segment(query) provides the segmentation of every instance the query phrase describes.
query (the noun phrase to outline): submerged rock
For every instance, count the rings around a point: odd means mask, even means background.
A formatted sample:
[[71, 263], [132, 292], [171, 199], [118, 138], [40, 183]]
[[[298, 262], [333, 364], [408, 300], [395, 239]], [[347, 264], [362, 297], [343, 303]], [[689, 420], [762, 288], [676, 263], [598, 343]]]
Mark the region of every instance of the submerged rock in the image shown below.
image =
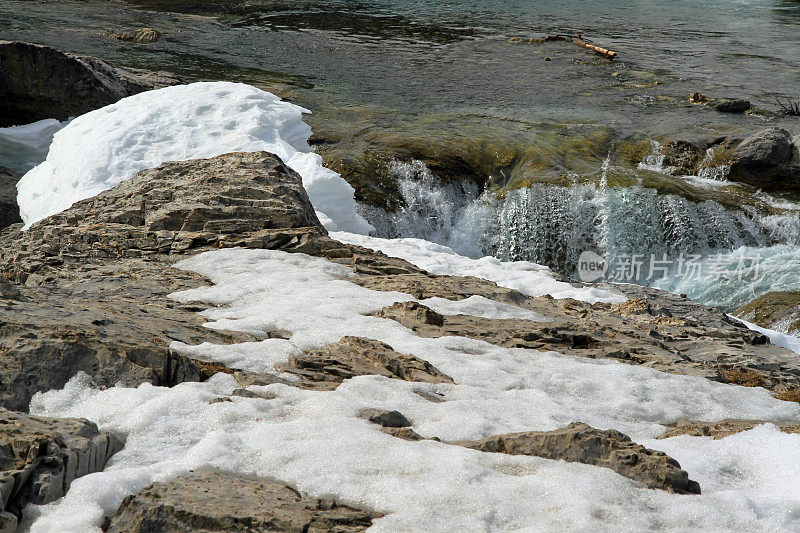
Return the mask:
[[65, 53], [46, 46], [20, 42], [0, 41], [0, 127], [25, 124], [48, 118], [67, 119], [113, 103], [127, 96], [151, 89], [182, 83], [180, 79], [168, 73], [116, 67], [96, 58]]
[[748, 100], [740, 99], [724, 99], [715, 103], [711, 106], [717, 111], [727, 113], [743, 113], [747, 111], [751, 108], [751, 104]]
[[19, 212], [19, 208], [16, 200], [17, 194], [16, 183], [20, 177], [14, 171], [0, 166], [0, 230], [10, 225], [22, 222]]
[[661, 489], [681, 494], [700, 494], [700, 487], [698, 483], [689, 479], [687, 472], [681, 469], [679, 463], [664, 453], [648, 449], [631, 441], [629, 437], [615, 430], [599, 430], [582, 423], [575, 422], [565, 428], [546, 432], [536, 431], [492, 436], [475, 441], [462, 441], [454, 444], [482, 451], [518, 455], [527, 455], [599, 466], [611, 469], [624, 476], [644, 484], [648, 487]]
[[734, 161], [731, 167], [730, 175], [731, 179], [769, 190], [790, 190], [800, 187], [800, 138], [793, 138], [789, 132], [776, 126], [759, 132], [744, 140], [734, 151]]
[[734, 312], [734, 315], [762, 327], [779, 331], [789, 334], [795, 334], [800, 332], [800, 291], [775, 291], [763, 295], [749, 302]]
[[232, 473], [204, 472], [185, 475], [168, 482], [154, 483], [136, 494], [126, 498], [115, 514], [107, 519], [103, 529], [108, 533], [193, 532], [236, 532], [249, 533], [273, 531], [304, 533], [308, 532], [353, 533], [366, 530], [379, 515], [340, 505], [330, 498], [315, 498], [303, 495], [295, 489], [278, 481], [254, 479]]
[[0, 449], [2, 456], [0, 463], [0, 493], [3, 505], [1, 520], [6, 520], [6, 526], [14, 524], [22, 515], [23, 510], [27, 504], [43, 505], [62, 497], [76, 478], [102, 470], [111, 456], [122, 448], [124, 442], [115, 435], [99, 431], [95, 424], [83, 419], [63, 419], [28, 416], [22, 413], [0, 409]]
[[118, 40], [143, 44], [156, 42], [160, 39], [162, 34], [156, 29], [147, 27], [149, 28], [142, 28], [138, 29], [112, 33], [110, 37]]

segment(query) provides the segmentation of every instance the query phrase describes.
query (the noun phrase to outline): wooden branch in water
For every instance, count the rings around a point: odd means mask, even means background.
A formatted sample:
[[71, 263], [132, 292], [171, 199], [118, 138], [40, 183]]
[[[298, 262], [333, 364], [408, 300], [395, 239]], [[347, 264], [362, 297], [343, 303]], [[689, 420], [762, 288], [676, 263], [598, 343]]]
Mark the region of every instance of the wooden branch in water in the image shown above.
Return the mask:
[[606, 49], [595, 45], [583, 39], [581, 35], [576, 36], [556, 34], [557, 35], [549, 35], [541, 39], [531, 38], [528, 43], [535, 44], [554, 41], [568, 41], [605, 57], [612, 59], [617, 56], [617, 52]]
[[612, 59], [617, 56], [617, 52], [612, 51], [589, 43], [584, 40], [579, 36], [571, 38], [571, 42], [579, 46], [583, 47], [596, 53]]

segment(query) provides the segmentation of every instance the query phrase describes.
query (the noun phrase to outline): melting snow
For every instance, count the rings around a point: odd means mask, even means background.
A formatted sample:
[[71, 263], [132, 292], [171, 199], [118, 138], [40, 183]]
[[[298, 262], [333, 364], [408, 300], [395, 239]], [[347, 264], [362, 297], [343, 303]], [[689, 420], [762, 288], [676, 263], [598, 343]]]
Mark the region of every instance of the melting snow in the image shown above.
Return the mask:
[[[127, 433], [127, 446], [113, 458], [105, 470], [76, 480], [65, 497], [49, 505], [30, 509], [36, 516], [32, 531], [88, 531], [99, 526], [103, 513], [112, 513], [124, 497], [157, 480], [168, 479], [192, 469], [207, 467], [279, 478], [309, 493], [385, 513], [373, 526], [374, 531], [453, 531], [658, 529], [789, 530], [798, 525], [800, 435], [780, 435], [769, 425], [718, 441], [698, 436], [653, 441], [665, 424], [683, 417], [711, 420], [729, 417], [800, 421], [799, 405], [774, 399], [766, 390], [733, 386], [611, 362], [574, 358], [551, 352], [500, 348], [480, 341], [456, 337], [422, 338], [393, 321], [365, 315], [391, 303], [411, 299], [408, 294], [372, 291], [347, 281], [353, 272], [343, 266], [307, 256], [276, 251], [232, 249], [203, 253], [178, 264], [207, 276], [216, 284], [173, 294], [178, 301], [202, 301], [216, 306], [202, 313], [213, 327], [263, 333], [279, 329], [292, 333], [288, 341], [227, 346], [204, 345], [191, 349], [213, 359], [270, 367], [295, 349], [318, 348], [345, 335], [368, 336], [429, 361], [456, 381], [455, 385], [437, 385], [366, 376], [347, 380], [333, 392], [306, 391], [283, 385], [253, 388], [277, 394], [273, 400], [232, 397], [233, 402], [208, 403], [238, 387], [230, 376], [219, 374], [206, 383], [185, 383], [175, 387], [95, 388], [84, 374], [73, 379], [61, 390], [36, 395], [30, 408], [36, 415], [88, 417], [104, 429]], [[606, 469], [537, 458], [484, 453], [432, 441], [409, 442], [386, 435], [356, 415], [364, 408], [396, 409], [410, 417], [417, 432], [451, 441], [514, 431], [556, 429], [576, 420], [628, 433], [635, 441], [667, 452], [680, 461], [705, 491], [701, 496], [673, 495], [645, 488]], [[415, 389], [444, 394], [445, 402], [433, 404], [415, 393]]]
[[526, 261], [502, 261], [493, 257], [485, 257], [474, 259], [457, 254], [451, 248], [420, 239], [411, 238], [385, 239], [343, 232], [336, 232], [330, 235], [341, 242], [353, 244], [380, 251], [390, 256], [402, 258], [434, 274], [465, 276], [473, 276], [493, 281], [501, 286], [517, 290], [527, 295], [536, 296], [550, 295], [557, 299], [571, 298], [592, 304], [597, 302], [618, 303], [626, 301], [626, 297], [618, 293], [591, 287], [576, 287], [569, 283], [556, 280], [553, 273], [548, 267]]
[[313, 205], [329, 228], [366, 233], [372, 228], [356, 211], [353, 189], [336, 173], [322, 166], [321, 156], [313, 153], [307, 142], [312, 130], [302, 120], [302, 114], [308, 111], [252, 86], [227, 82], [201, 82], [149, 91], [125, 98], [116, 103], [80, 116], [55, 134], [46, 160], [25, 174], [18, 184], [18, 201], [22, 218], [28, 227], [37, 221], [64, 210], [76, 202], [96, 195], [148, 168], [153, 168], [164, 162], [208, 158], [231, 152], [265, 150], [276, 154], [290, 167], [300, 174]]

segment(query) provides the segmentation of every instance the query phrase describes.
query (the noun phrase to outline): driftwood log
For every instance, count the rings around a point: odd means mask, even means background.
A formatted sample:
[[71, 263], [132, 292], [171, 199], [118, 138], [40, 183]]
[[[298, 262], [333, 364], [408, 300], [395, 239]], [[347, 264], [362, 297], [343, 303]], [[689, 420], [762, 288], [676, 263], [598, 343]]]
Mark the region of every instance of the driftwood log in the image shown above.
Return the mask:
[[580, 35], [575, 36], [558, 34], [556, 35], [549, 35], [541, 39], [530, 39], [529, 42], [533, 44], [555, 41], [567, 41], [582, 47], [602, 56], [612, 59], [617, 56], [617, 52], [609, 50], [593, 44], [585, 39]]

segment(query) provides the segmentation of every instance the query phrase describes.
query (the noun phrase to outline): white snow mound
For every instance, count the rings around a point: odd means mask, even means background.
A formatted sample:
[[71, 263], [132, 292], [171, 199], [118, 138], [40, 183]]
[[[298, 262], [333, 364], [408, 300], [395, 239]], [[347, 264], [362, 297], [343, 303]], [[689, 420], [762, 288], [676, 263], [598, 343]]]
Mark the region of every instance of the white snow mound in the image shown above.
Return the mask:
[[237, 151], [251, 152], [264, 150], [274, 153], [301, 175], [312, 203], [329, 229], [366, 233], [373, 229], [356, 211], [353, 189], [336, 173], [323, 167], [321, 156], [312, 152], [307, 142], [312, 130], [301, 118], [306, 109], [284, 101], [272, 94], [245, 84], [225, 82], [201, 82], [144, 92], [79, 117], [55, 134], [46, 160], [25, 174], [18, 184], [18, 203], [26, 228], [40, 220], [64, 210], [76, 202], [96, 195], [132, 177], [141, 170], [155, 167], [164, 162], [206, 158]]

